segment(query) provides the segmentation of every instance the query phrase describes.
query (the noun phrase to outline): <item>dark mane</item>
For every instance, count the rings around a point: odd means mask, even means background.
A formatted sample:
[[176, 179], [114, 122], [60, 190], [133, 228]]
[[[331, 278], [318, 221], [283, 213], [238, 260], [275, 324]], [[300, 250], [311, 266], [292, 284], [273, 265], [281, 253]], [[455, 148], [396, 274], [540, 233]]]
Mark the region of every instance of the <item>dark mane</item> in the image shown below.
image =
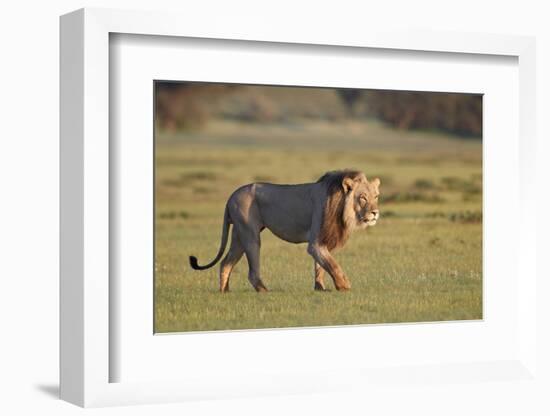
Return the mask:
[[342, 184], [344, 179], [348, 177], [354, 179], [362, 173], [360, 171], [352, 170], [340, 170], [328, 172], [318, 179], [317, 183], [323, 183], [326, 189], [327, 197], [323, 214], [323, 221], [320, 234], [320, 241], [330, 250], [343, 246], [349, 237], [350, 231], [346, 225], [344, 220], [345, 194]]
[[329, 191], [329, 194], [333, 194], [334, 192], [343, 191], [342, 186], [343, 180], [347, 177], [354, 179], [362, 173], [356, 170], [345, 169], [341, 170], [330, 171], [326, 173], [317, 180], [317, 183], [324, 183]]

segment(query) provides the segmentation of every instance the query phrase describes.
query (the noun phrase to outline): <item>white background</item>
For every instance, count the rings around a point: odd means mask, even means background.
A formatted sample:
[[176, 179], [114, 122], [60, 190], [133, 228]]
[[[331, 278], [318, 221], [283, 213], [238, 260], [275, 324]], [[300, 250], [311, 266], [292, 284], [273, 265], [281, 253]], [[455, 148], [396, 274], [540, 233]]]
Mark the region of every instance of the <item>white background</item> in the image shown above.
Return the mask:
[[[116, 352], [115, 371], [111, 367], [111, 380], [119, 382], [159, 381], [185, 379], [214, 379], [222, 374], [261, 379], [290, 368], [297, 374], [346, 369], [350, 370], [449, 363], [465, 363], [516, 359], [519, 345], [517, 331], [517, 292], [520, 285], [515, 272], [518, 262], [518, 247], [501, 238], [500, 230], [507, 228], [510, 222], [509, 212], [517, 212], [518, 144], [517, 130], [518, 78], [517, 59], [509, 57], [474, 57], [470, 55], [436, 57], [430, 53], [347, 49], [335, 52], [334, 48], [268, 45], [261, 48], [256, 44], [172, 39], [168, 44], [159, 37], [117, 35], [111, 41], [111, 114], [116, 122], [110, 139], [116, 149], [111, 173], [115, 187], [111, 201], [117, 219], [112, 226], [118, 236], [110, 247], [118, 256], [116, 272], [110, 275], [118, 289], [115, 338], [111, 344]], [[152, 79], [245, 82], [262, 84], [303, 85], [483, 93], [484, 115], [484, 269], [484, 322], [460, 322], [414, 325], [383, 325], [310, 330], [245, 331], [218, 331], [214, 333], [153, 336], [153, 240], [151, 223], [153, 202], [153, 114]], [[346, 351], [336, 360], [328, 358], [327, 351]], [[258, 352], [265, 358], [252, 363], [250, 351]], [[517, 229], [509, 229], [509, 240], [518, 241]]]
[[[356, 27], [358, 32], [371, 22], [387, 22], [390, 27], [431, 27], [435, 29], [537, 35], [539, 166], [539, 248], [548, 245], [548, 222], [541, 214], [550, 212], [548, 187], [542, 178], [549, 178], [549, 144], [541, 139], [550, 137], [550, 130], [544, 118], [550, 114], [550, 35], [548, 28], [548, 15], [543, 2], [463, 1], [453, 3], [437, 1], [349, 2], [341, 0], [325, 8], [322, 2], [279, 1], [270, 3], [237, 1], [224, 2], [140, 1], [52, 1], [22, 1], [4, 4], [0, 13], [0, 25], [2, 45], [0, 111], [2, 121], [0, 159], [2, 198], [0, 205], [1, 259], [0, 315], [3, 328], [0, 359], [0, 412], [7, 414], [72, 414], [83, 410], [57, 400], [58, 352], [58, 15], [85, 6], [179, 10], [187, 13], [194, 19], [203, 18], [206, 25], [218, 19], [232, 19], [237, 26], [240, 18], [271, 19], [287, 25], [326, 25], [327, 30]], [[438, 387], [428, 395], [424, 388], [388, 387], [387, 394], [357, 396], [342, 392], [329, 395], [282, 397], [93, 410], [101, 414], [228, 414], [333, 413], [410, 414], [548, 414], [550, 405], [541, 391], [501, 383], [497, 386], [459, 384]], [[539, 255], [541, 272], [550, 277], [547, 260]], [[542, 282], [537, 291], [550, 294], [548, 282]], [[549, 366], [547, 357], [539, 355], [540, 365]], [[546, 330], [543, 346], [550, 349]], [[541, 312], [548, 313], [548, 306], [541, 304]]]

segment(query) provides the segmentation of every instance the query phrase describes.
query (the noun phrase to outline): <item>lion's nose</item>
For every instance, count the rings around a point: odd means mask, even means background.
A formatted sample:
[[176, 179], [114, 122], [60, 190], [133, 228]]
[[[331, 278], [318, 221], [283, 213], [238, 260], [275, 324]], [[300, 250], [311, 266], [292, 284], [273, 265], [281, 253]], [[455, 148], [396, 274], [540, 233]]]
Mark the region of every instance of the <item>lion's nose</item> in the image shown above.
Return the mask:
[[378, 209], [370, 211], [374, 214], [376, 220], [377, 219], [379, 218], [379, 210]]

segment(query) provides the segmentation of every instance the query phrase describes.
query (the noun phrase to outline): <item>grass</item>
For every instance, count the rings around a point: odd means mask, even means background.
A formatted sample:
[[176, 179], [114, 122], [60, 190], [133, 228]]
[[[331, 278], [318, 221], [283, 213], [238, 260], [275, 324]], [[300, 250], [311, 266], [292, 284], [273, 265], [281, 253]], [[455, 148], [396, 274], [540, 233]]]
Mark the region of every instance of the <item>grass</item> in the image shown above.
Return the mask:
[[[476, 319], [482, 318], [481, 143], [454, 139], [435, 133], [408, 133], [387, 128], [375, 122], [332, 124], [312, 122], [289, 126], [220, 122], [203, 131], [178, 135], [156, 134], [155, 300], [155, 332], [168, 332], [331, 325]], [[244, 257], [235, 269], [230, 281], [231, 293], [218, 294], [218, 266], [201, 272], [189, 268], [188, 255], [196, 255], [202, 263], [212, 259], [218, 249], [224, 205], [231, 192], [240, 185], [256, 181], [295, 183], [314, 181], [326, 171], [345, 167], [361, 169], [370, 177], [378, 176], [382, 179], [381, 219], [375, 227], [353, 235], [347, 245], [335, 255], [352, 282], [352, 291], [313, 292], [313, 264], [304, 244], [296, 245], [281, 241], [266, 230], [262, 234], [262, 278], [271, 292], [257, 295], [246, 278], [247, 264]], [[326, 276], [327, 287], [333, 288], [330, 277]]]

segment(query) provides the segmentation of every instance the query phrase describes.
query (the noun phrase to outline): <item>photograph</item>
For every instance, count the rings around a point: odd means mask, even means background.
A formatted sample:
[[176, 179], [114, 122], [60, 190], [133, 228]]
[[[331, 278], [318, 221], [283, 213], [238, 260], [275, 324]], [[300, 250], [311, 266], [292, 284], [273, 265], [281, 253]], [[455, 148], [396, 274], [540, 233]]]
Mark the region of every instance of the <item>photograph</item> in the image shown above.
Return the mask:
[[477, 320], [483, 319], [482, 235], [483, 187], [483, 95], [466, 93], [217, 83], [154, 80], [154, 333], [166, 333]]

